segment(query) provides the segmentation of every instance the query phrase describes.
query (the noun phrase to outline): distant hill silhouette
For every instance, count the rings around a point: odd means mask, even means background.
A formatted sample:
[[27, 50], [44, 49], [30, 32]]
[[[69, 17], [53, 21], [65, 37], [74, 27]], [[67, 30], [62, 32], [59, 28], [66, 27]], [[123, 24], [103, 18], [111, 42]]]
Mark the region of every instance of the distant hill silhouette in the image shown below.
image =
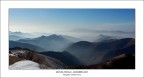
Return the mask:
[[9, 40], [16, 41], [20, 39], [24, 39], [24, 38], [20, 36], [10, 35], [9, 36]]
[[9, 36], [11, 36], [11, 35], [20, 37], [25, 38], [34, 38], [35, 36], [29, 33], [24, 33], [19, 31], [17, 32], [13, 32], [9, 31]]
[[26, 43], [22, 43], [15, 41], [9, 41], [9, 48], [15, 48], [16, 47], [25, 48], [36, 51], [44, 51], [46, 50], [38, 46]]
[[112, 36], [100, 34], [100, 35], [97, 36], [95, 40], [95, 42], [101, 42], [109, 40], [108, 41], [110, 40], [121, 39], [123, 39], [121, 37], [117, 36]]

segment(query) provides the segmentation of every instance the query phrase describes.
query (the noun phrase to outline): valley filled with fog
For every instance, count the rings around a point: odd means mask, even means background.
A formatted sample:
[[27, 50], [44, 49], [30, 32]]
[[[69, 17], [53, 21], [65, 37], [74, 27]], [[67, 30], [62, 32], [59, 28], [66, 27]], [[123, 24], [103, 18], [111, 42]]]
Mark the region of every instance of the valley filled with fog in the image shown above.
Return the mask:
[[[11, 53], [10, 55], [10, 59], [12, 60], [13, 58], [17, 59], [19, 58], [25, 60], [30, 60], [33, 62], [39, 63], [38, 64], [38, 66], [43, 66], [35, 69], [50, 69], [48, 68], [57, 69], [95, 69], [99, 68], [103, 69], [106, 68], [111, 69], [115, 68], [120, 69], [120, 68], [125, 69], [129, 66], [126, 65], [126, 67], [123, 62], [123, 61], [128, 63], [132, 65], [130, 68], [131, 69], [135, 68], [134, 62], [135, 64], [135, 62], [133, 58], [135, 57], [135, 39], [132, 37], [117, 36], [111, 35], [107, 35], [101, 34], [95, 37], [95, 39], [91, 40], [87, 40], [66, 35], [59, 35], [55, 34], [49, 35], [46, 36], [46, 34], [38, 37], [34, 36], [34, 34], [18, 32], [9, 32], [9, 39], [10, 37], [9, 44], [9, 48]], [[51, 58], [55, 59], [51, 61], [54, 61], [52, 62], [59, 61], [62, 63], [62, 67], [57, 67], [56, 64], [52, 64], [52, 67], [49, 67], [49, 63], [50, 61], [45, 62], [40, 62], [37, 60], [44, 59], [47, 58], [46, 60], [48, 60]], [[18, 64], [23, 64], [25, 65], [25, 62], [19, 63], [16, 62], [17, 64], [14, 65], [18, 66], [22, 66]], [[17, 68], [13, 65], [11, 66], [10, 64], [10, 69], [15, 69]], [[20, 69], [30, 69], [28, 68], [24, 66], [25, 67], [20, 67]], [[115, 65], [115, 61], [119, 63], [120, 61], [120, 64], [119, 65]], [[110, 66], [109, 64], [106, 64], [110, 62]], [[125, 33], [123, 32], [118, 32], [121, 33]], [[24, 51], [22, 54], [21, 51]], [[34, 67], [30, 68], [31, 69], [36, 67]], [[25, 55], [25, 51], [26, 49], [26, 53]], [[11, 56], [12, 54], [15, 56]]]

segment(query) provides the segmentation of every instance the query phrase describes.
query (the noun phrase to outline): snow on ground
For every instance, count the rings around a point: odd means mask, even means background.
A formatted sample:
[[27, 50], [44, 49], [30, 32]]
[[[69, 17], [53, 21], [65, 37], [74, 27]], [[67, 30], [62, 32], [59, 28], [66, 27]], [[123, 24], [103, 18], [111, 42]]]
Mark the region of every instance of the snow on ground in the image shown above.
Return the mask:
[[10, 52], [9, 55], [10, 56], [15, 56], [14, 53]]
[[14, 64], [9, 66], [9, 69], [12, 70], [33, 70], [40, 69], [39, 64], [35, 62], [28, 60], [23, 60], [25, 61], [21, 61], [14, 63]]
[[9, 56], [16, 56], [13, 54], [9, 54]]
[[25, 53], [25, 51], [23, 50], [19, 50], [18, 53]]

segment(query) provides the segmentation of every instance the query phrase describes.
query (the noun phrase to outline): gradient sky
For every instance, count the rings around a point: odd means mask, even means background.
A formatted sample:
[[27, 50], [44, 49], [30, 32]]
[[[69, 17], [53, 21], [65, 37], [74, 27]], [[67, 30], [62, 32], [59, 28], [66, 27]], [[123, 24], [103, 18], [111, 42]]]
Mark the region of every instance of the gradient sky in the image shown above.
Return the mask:
[[51, 33], [68, 34], [76, 34], [80, 33], [87, 32], [87, 33], [99, 30], [100, 31], [119, 31], [130, 32], [134, 32], [135, 30], [135, 9], [9, 9], [9, 30], [12, 31], [18, 31], [30, 33], [35, 32]]

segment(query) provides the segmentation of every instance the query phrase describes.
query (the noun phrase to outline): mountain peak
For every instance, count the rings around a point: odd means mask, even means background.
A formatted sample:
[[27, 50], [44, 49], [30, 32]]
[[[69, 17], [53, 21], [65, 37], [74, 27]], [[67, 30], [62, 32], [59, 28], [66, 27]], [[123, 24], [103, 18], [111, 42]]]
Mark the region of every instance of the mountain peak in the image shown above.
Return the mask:
[[95, 41], [96, 42], [109, 41], [117, 39], [121, 39], [121, 37], [117, 36], [113, 36], [101, 34], [99, 35], [98, 35]]
[[49, 36], [42, 35], [42, 36], [35, 38], [38, 39], [45, 39]]
[[41, 38], [46, 38], [48, 36], [43, 35], [41, 36], [39, 37]]
[[76, 47], [87, 47], [87, 48], [92, 46], [93, 44], [93, 43], [86, 41], [81, 41], [77, 42], [71, 46]]
[[49, 36], [48, 37], [48, 38], [53, 39], [65, 39], [60, 35], [53, 34]]
[[113, 36], [101, 34], [97, 37], [106, 38], [116, 38], [116, 36]]
[[62, 38], [62, 36], [60, 35], [53, 34], [48, 36], [43, 35], [38, 38]]
[[61, 35], [51, 34], [53, 35], [48, 36], [51, 37], [61, 37]]

